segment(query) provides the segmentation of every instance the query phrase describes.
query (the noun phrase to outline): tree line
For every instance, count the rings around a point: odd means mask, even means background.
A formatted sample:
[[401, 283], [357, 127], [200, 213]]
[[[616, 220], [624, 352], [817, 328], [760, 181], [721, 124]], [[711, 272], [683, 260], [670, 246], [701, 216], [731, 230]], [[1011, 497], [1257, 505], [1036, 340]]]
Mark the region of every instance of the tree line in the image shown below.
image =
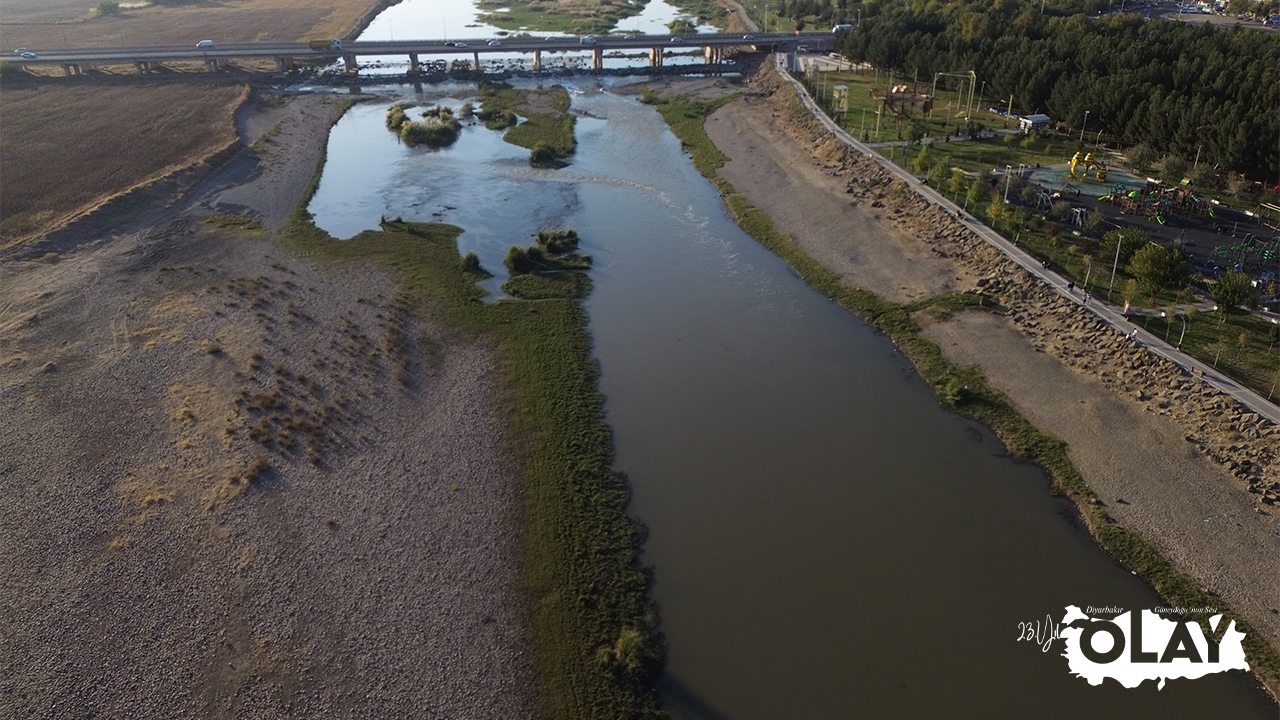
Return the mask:
[[1142, 144], [1157, 150], [1241, 172], [1270, 186], [1280, 180], [1280, 36], [1238, 27], [1220, 30], [1206, 24], [1144, 19], [1136, 15], [1109, 15], [1092, 21], [1082, 12], [1069, 15], [1042, 15], [1030, 6], [1006, 0], [979, 0], [942, 5], [934, 0], [912, 0], [904, 6], [881, 6], [879, 15], [864, 18], [859, 31], [843, 37], [839, 49], [847, 58], [932, 81], [935, 73], [973, 70], [984, 87], [984, 105], [1005, 105], [1012, 94], [1014, 112], [1043, 113], [1074, 128], [1081, 128], [1088, 110], [1086, 136], [1102, 131], [1108, 138], [1126, 145]]

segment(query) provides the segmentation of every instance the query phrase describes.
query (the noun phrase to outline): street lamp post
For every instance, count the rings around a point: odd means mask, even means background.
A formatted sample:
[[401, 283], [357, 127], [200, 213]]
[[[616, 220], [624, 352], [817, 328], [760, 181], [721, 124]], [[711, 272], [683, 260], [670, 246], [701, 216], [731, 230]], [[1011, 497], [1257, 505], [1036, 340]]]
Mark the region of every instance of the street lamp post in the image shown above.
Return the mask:
[[1100, 137], [1104, 129], [1100, 129], [1097, 134], [1095, 141], [1095, 152], [1097, 152], [1099, 148], [1100, 144]]
[[1080, 135], [1079, 144], [1083, 147], [1083, 137], [1085, 128], [1087, 125], [1087, 119], [1091, 111], [1087, 110], [1086, 109], [1085, 113], [1081, 131]]
[[1011, 164], [1006, 164], [1006, 186], [1004, 194], [1004, 204], [1008, 204], [1007, 196], [1008, 196], [1009, 187], [1012, 175], [1011, 170]]
[[1114, 263], [1113, 264], [1113, 271], [1108, 291], [1108, 301], [1110, 301], [1112, 289], [1113, 289], [1116, 274], [1118, 267], [1118, 260], [1122, 243], [1122, 238], [1117, 236], [1117, 246]]

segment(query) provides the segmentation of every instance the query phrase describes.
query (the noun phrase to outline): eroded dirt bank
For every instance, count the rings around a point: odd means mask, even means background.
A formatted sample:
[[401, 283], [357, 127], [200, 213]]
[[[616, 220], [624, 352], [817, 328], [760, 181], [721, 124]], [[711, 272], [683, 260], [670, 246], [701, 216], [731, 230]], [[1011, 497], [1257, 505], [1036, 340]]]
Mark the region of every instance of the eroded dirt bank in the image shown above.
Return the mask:
[[[495, 348], [462, 342], [412, 313], [389, 271], [364, 263], [322, 264], [280, 249], [266, 234], [286, 218], [314, 170], [341, 104], [326, 98], [300, 98], [264, 117], [241, 118], [247, 144], [267, 133], [270, 139], [205, 178], [158, 223], [126, 211], [68, 231], [0, 261], [0, 493], [0, 688], [0, 715], [7, 717], [529, 717], [532, 657], [516, 581], [521, 497], [507, 445]], [[215, 210], [246, 212], [265, 221], [266, 230], [218, 229], [200, 220]]]
[[1280, 474], [1272, 465], [1280, 446], [1280, 430], [1169, 362], [1158, 359], [1034, 279], [942, 211], [909, 192], [870, 160], [850, 151], [822, 130], [770, 68], [752, 78], [744, 98], [715, 112], [705, 125], [709, 136], [731, 160], [720, 172], [753, 204], [766, 210], [807, 253], [850, 283], [899, 302], [949, 292], [982, 290], [999, 298], [997, 311], [917, 319], [953, 363], [974, 364], [1036, 425], [1067, 440], [1074, 463], [1117, 521], [1149, 538], [1184, 573], [1231, 604], [1274, 647], [1280, 647], [1280, 518], [1276, 513]]

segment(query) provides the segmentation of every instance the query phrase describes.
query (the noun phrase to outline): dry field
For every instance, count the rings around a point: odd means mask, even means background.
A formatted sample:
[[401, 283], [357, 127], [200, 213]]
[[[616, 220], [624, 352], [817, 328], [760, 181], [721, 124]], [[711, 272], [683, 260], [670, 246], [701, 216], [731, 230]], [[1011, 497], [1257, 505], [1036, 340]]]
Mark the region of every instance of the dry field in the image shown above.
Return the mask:
[[347, 33], [378, 0], [324, 0], [318, 3], [307, 0], [229, 0], [225, 2], [197, 1], [168, 7], [156, 6], [125, 10], [117, 16], [91, 17], [98, 0], [6, 0], [0, 30], [0, 47], [7, 50], [21, 46], [36, 49], [125, 45], [180, 44], [205, 39], [221, 42], [280, 41], [338, 37]]
[[55, 226], [111, 196], [161, 176], [218, 151], [236, 140], [234, 113], [248, 93], [244, 87], [199, 85], [62, 87], [47, 85], [27, 88], [8, 85], [0, 93], [0, 114], [4, 129], [0, 134], [0, 248]]

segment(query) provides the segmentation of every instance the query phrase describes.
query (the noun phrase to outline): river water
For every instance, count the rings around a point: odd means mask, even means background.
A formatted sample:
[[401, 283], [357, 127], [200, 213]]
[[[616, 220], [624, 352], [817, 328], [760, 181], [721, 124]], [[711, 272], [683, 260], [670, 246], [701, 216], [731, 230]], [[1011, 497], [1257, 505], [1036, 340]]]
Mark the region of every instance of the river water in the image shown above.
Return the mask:
[[[574, 227], [595, 259], [595, 290], [586, 302], [620, 469], [631, 478], [634, 515], [650, 529], [643, 558], [652, 568], [670, 658], [660, 692], [676, 720], [759, 720], [847, 718], [1273, 718], [1249, 676], [1239, 672], [1128, 690], [1109, 680], [1098, 688], [1070, 676], [1059, 641], [1048, 652], [1016, 639], [1019, 622], [1061, 618], [1065, 605], [1157, 608], [1155, 593], [1096, 548], [1066, 501], [1051, 496], [1043, 472], [1012, 460], [986, 429], [942, 409], [890, 342], [807, 286], [787, 266], [740, 231], [652, 108], [584, 82], [573, 89], [575, 109], [591, 113], [577, 122], [578, 153], [563, 170], [531, 170], [526, 152], [480, 126], [467, 127], [455, 147], [440, 151], [404, 148], [381, 124], [388, 101], [354, 106], [333, 130], [324, 175], [310, 208], [320, 226], [343, 238], [376, 225], [381, 215], [455, 223], [465, 229], [459, 248], [478, 252], [485, 267], [501, 275], [504, 250], [543, 227]], [[460, 104], [475, 90], [458, 84], [428, 89], [420, 101]]]

